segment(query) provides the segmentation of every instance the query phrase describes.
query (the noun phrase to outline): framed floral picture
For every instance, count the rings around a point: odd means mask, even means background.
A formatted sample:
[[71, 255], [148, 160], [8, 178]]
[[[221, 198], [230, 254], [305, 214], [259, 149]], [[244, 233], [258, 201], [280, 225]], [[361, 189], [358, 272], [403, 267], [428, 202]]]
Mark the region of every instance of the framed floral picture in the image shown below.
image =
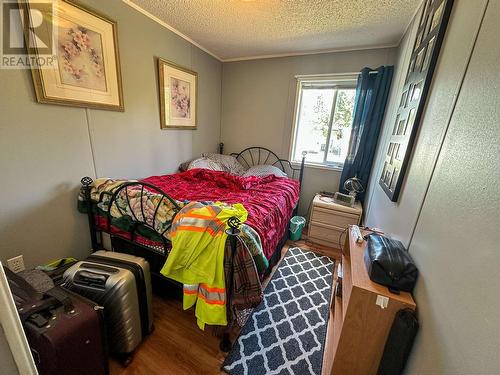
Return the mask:
[[[68, 0], [55, 0], [54, 4], [50, 15], [43, 15], [51, 20], [53, 39], [52, 52], [55, 60], [51, 66], [32, 66], [32, 73], [36, 95], [38, 102], [110, 110], [123, 111], [124, 109], [116, 23], [101, 14]], [[39, 56], [39, 50], [30, 48], [27, 52], [35, 57]], [[24, 3], [27, 8], [37, 3], [29, 0]], [[32, 19], [26, 20], [31, 24]]]
[[160, 105], [161, 129], [169, 128], [186, 129], [196, 129], [197, 123], [197, 90], [198, 76], [196, 72], [184, 68], [164, 60], [158, 59]]

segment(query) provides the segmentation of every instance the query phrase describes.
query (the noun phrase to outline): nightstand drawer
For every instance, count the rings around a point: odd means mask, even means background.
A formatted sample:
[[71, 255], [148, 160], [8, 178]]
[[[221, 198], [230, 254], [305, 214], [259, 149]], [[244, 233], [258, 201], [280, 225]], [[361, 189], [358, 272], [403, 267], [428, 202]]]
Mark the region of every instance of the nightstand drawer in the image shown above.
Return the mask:
[[342, 228], [346, 228], [350, 225], [358, 224], [359, 220], [359, 215], [351, 214], [339, 211], [327, 209], [320, 207], [314, 207], [311, 220], [317, 222]]
[[320, 241], [320, 243], [337, 248], [339, 247], [339, 243], [340, 237], [344, 231], [344, 228], [335, 227], [312, 221], [310, 224], [309, 234], [309, 238], [313, 243], [315, 239]]

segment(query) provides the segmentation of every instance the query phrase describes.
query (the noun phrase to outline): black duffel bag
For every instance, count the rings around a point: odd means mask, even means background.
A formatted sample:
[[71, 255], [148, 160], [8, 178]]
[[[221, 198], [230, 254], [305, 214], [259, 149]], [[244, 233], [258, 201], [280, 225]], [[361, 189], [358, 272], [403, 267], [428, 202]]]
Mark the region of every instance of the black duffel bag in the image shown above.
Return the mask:
[[370, 279], [377, 283], [387, 286], [391, 292], [396, 293], [400, 291], [412, 292], [417, 280], [418, 274], [418, 270], [409, 254], [400, 241], [390, 239], [378, 234], [372, 234], [368, 236], [366, 249], [364, 255], [364, 260]]

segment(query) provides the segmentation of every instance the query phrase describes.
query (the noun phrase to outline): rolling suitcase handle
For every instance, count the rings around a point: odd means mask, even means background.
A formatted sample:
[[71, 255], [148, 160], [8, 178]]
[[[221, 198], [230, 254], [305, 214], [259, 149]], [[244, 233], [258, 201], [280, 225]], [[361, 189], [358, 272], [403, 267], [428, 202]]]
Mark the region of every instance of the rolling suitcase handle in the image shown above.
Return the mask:
[[85, 271], [81, 270], [76, 272], [74, 280], [75, 284], [87, 285], [93, 287], [97, 287], [102, 288], [105, 286], [108, 276], [100, 273], [94, 273], [90, 271]]
[[[66, 293], [57, 287], [51, 289], [43, 294], [35, 290], [33, 286], [24, 279], [6, 267], [3, 268], [7, 276], [12, 293], [18, 298], [22, 300], [21, 304], [18, 300], [18, 310], [21, 320], [25, 321], [32, 315], [55, 308], [60, 304], [64, 306], [65, 312], [70, 312], [74, 311], [74, 307], [70, 299]], [[44, 295], [51, 297], [44, 299]]]

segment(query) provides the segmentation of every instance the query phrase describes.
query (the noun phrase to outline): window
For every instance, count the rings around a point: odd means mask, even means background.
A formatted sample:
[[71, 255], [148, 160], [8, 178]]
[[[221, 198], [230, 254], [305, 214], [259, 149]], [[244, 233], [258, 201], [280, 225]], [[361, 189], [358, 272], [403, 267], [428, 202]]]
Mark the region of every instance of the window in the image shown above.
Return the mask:
[[335, 168], [342, 168], [347, 154], [351, 132], [357, 76], [336, 76], [322, 77], [315, 79], [298, 77], [297, 96], [293, 137], [291, 151], [291, 159], [295, 162], [301, 162], [303, 152], [307, 152], [306, 164]]

